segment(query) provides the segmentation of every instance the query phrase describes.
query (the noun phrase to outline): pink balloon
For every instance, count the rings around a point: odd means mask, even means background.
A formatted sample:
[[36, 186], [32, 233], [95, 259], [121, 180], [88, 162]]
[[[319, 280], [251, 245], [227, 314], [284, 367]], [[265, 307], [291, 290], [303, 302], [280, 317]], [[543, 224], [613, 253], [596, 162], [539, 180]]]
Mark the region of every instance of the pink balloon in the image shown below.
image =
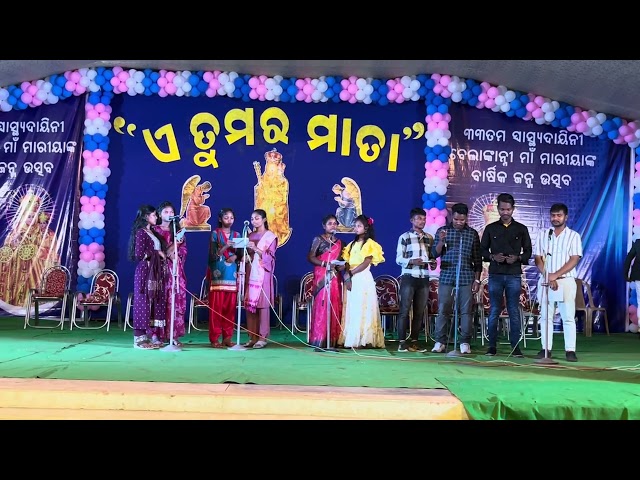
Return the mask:
[[79, 251], [82, 252], [88, 251], [87, 250], [87, 245], [85, 244], [81, 244], [79, 247]]
[[165, 77], [161, 77], [157, 79], [157, 84], [161, 89], [164, 88], [167, 84], [168, 82], [166, 78]]
[[104, 112], [106, 109], [104, 104], [100, 103], [99, 103], [94, 106], [94, 108], [95, 110], [100, 113]]
[[173, 82], [174, 77], [175, 79], [176, 73], [174, 72], [167, 72], [165, 76], [168, 82]]
[[93, 253], [89, 251], [85, 251], [80, 254], [80, 258], [85, 261], [89, 262], [89, 261], [93, 260], [94, 255]]
[[[310, 95], [313, 93], [314, 89], [313, 85], [312, 85], [308, 83], [302, 87], [302, 91], [303, 91], [305, 95]], [[266, 86], [265, 88], [263, 84], [263, 92], [260, 94], [264, 95], [265, 92], [266, 94]]]
[[443, 119], [443, 115], [439, 112], [435, 112], [432, 117], [434, 122], [441, 122]]
[[35, 96], [38, 91], [38, 87], [37, 86], [32, 84], [31, 86], [30, 84], [26, 91], [28, 93], [32, 96]]
[[449, 130], [449, 126], [448, 122], [443, 121], [439, 121], [437, 125], [439, 129], [444, 130]]
[[257, 77], [253, 77], [249, 79], [248, 84], [252, 89], [256, 89], [257, 87], [260, 83], [259, 79]]
[[263, 96], [266, 94], [267, 90], [266, 86], [263, 84], [261, 84], [257, 86], [256, 91], [259, 94], [257, 95]]
[[431, 162], [432, 168], [435, 170], [439, 170], [442, 168], [443, 164], [441, 160], [437, 159]]
[[391, 102], [395, 102], [398, 96], [398, 93], [393, 90], [389, 90], [389, 91], [387, 94], [387, 99]]
[[87, 203], [81, 206], [81, 212], [89, 213], [93, 212], [93, 206], [89, 203]]
[[249, 97], [253, 100], [254, 100], [258, 99], [258, 93], [254, 90], [250, 90], [249, 95]]
[[438, 127], [438, 122], [433, 121], [429, 121], [427, 125], [427, 130], [430, 131], [436, 130]]
[[177, 87], [172, 83], [167, 83], [166, 87], [165, 85], [165, 90], [169, 95], [173, 95], [176, 93], [177, 89]]
[[97, 167], [98, 165], [98, 160], [92, 157], [85, 160], [85, 166], [92, 168]]
[[84, 195], [80, 197], [80, 201], [81, 205], [84, 205], [89, 203], [89, 197], [85, 195]]
[[214, 78], [213, 74], [211, 71], [207, 71], [203, 73], [203, 80], [208, 83]]
[[485, 107], [490, 109], [494, 107], [495, 105], [495, 100], [490, 98], [485, 102]]
[[90, 120], [92, 120], [98, 118], [100, 114], [95, 110], [91, 110], [86, 113], [86, 118]]
[[94, 207], [93, 207], [95, 212], [102, 214], [104, 213], [104, 206], [100, 204], [96, 204], [98, 205], [94, 205]]
[[88, 248], [90, 252], [94, 253], [98, 251], [100, 246], [98, 243], [94, 242], [93, 242], [88, 245]]
[[21, 94], [21, 101], [27, 104], [31, 103], [31, 102], [33, 98], [29, 93], [25, 92]]
[[93, 197], [90, 197], [89, 201], [92, 205], [96, 205], [99, 204], [100, 200], [100, 198], [96, 196], [91, 196]]
[[440, 215], [440, 210], [434, 207], [433, 207], [429, 209], [429, 216], [434, 217], [434, 218]]
[[103, 158], [98, 160], [98, 166], [101, 167], [105, 168], [109, 166], [109, 161], [106, 159]]
[[437, 176], [442, 179], [446, 179], [448, 176], [448, 170], [444, 168], [437, 170]]
[[442, 75], [439, 81], [439, 83], [445, 87], [446, 87], [450, 84], [452, 80], [450, 76], [448, 75]]
[[[296, 94], [296, 99], [299, 101], [304, 101], [306, 97], [306, 94], [301, 90], [299, 90]], [[340, 93], [340, 97], [342, 100], [346, 100], [347, 99], [343, 98], [343, 94], [349, 95], [347, 94], [349, 93], [345, 91], [341, 91]]]
[[99, 118], [101, 118], [106, 121], [109, 121], [110, 119], [110, 114], [107, 112], [102, 112], [100, 113], [99, 114]]
[[[339, 98], [343, 101], [348, 101], [350, 97], [351, 96], [347, 90], [341, 90], [339, 94]], [[391, 90], [388, 94], [388, 95], [391, 94]]]
[[105, 254], [102, 252], [96, 252], [94, 255], [93, 259], [98, 260], [96, 261], [101, 262], [105, 260]]
[[218, 79], [214, 79], [209, 82], [209, 84], [210, 88], [216, 91], [220, 88], [221, 85]]
[[439, 95], [443, 92], [444, 88], [441, 84], [436, 84], [433, 89], [433, 92], [437, 95]]

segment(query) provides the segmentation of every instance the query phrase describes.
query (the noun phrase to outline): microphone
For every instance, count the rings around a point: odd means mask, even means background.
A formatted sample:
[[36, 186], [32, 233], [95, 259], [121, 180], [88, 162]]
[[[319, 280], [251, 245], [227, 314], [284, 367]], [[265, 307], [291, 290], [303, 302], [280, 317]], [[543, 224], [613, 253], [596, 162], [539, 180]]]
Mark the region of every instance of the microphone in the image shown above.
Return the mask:
[[175, 215], [171, 217], [169, 217], [168, 221], [176, 221], [181, 219], [183, 217], [180, 215]]
[[[550, 228], [548, 234], [548, 243], [547, 248], [549, 249], [551, 242], [552, 242], [553, 228]], [[552, 254], [549, 250], [547, 253], [547, 256], [552, 256]]]
[[549, 237], [550, 241], [551, 240], [553, 233], [553, 228], [550, 228], [548, 233]]
[[243, 227], [248, 227], [250, 224], [251, 223], [247, 220], [245, 220], [243, 225], [245, 226]]

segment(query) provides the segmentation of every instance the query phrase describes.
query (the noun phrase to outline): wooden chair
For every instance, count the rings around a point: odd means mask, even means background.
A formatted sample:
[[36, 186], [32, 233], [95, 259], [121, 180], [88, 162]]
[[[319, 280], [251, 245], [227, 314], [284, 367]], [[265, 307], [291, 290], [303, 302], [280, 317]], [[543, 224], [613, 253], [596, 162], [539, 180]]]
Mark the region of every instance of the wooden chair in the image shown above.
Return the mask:
[[[594, 314], [598, 312], [603, 312], [605, 325], [606, 334], [610, 335], [606, 308], [596, 306], [594, 302], [590, 284], [576, 277], [576, 285], [577, 287], [575, 303], [576, 319], [579, 312], [583, 312], [585, 314], [584, 327], [584, 332], [585, 336], [590, 337], [592, 336], [593, 325], [594, 321]], [[586, 303], [584, 293], [586, 291], [588, 304]]]
[[387, 317], [391, 317], [396, 320], [400, 312], [400, 285], [398, 279], [390, 275], [383, 274], [375, 278], [375, 284], [384, 335], [386, 336], [386, 329]]
[[[30, 289], [27, 295], [24, 328], [30, 327], [35, 328], [57, 328], [58, 326], [63, 330], [65, 316], [67, 309], [67, 301], [71, 294], [70, 288], [71, 276], [70, 272], [65, 266], [59, 265], [54, 265], [45, 270], [40, 281], [38, 288]], [[58, 323], [54, 325], [38, 325], [40, 304], [46, 304], [51, 309], [61, 301], [61, 311]], [[33, 318], [34, 324], [31, 323], [32, 315], [31, 311], [32, 307], [34, 310]]]
[[[488, 321], [490, 310], [490, 300], [488, 283], [489, 279], [485, 278], [481, 283], [479, 296], [480, 296], [482, 308], [478, 302], [481, 330], [483, 338], [482, 344], [484, 345], [484, 340], [488, 340]], [[528, 285], [526, 279], [522, 278], [521, 283], [521, 290], [519, 300], [519, 308], [521, 332], [520, 336], [520, 340], [525, 348], [527, 339], [526, 333], [526, 329], [528, 318], [525, 314], [525, 309], [529, 302], [527, 293], [528, 289]], [[503, 294], [501, 309], [498, 320], [502, 321], [503, 335], [508, 336], [509, 332], [509, 315], [506, 306], [506, 300]]]
[[425, 312], [425, 329], [426, 337], [435, 342], [435, 328], [439, 307], [438, 294], [439, 282], [439, 278], [434, 277], [429, 280], [429, 291], [427, 308]]
[[[311, 316], [313, 309], [313, 304], [314, 300], [313, 293], [314, 276], [313, 272], [308, 272], [301, 278], [298, 290], [293, 299], [292, 306], [292, 329], [293, 333], [297, 332], [306, 332], [307, 338], [307, 344], [309, 341]], [[306, 325], [303, 330], [298, 323], [299, 317], [301, 312], [306, 312]]]
[[[73, 298], [70, 326], [71, 330], [75, 327], [82, 329], [99, 329], [105, 327], [108, 332], [115, 303], [120, 319], [119, 278], [113, 270], [107, 269], [102, 269], [93, 276], [89, 294], [83, 297], [77, 294]], [[91, 315], [88, 311], [90, 307], [107, 307], [106, 316], [102, 324], [94, 327], [89, 326]], [[78, 307], [82, 309], [81, 319], [83, 320], [84, 325], [82, 326], [76, 322], [76, 316]]]

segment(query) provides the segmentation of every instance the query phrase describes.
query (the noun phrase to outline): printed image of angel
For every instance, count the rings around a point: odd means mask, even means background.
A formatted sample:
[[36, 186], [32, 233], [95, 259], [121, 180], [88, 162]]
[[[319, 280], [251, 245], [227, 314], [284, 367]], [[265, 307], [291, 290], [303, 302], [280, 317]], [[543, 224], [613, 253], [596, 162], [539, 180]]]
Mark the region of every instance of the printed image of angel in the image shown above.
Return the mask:
[[355, 218], [362, 213], [362, 205], [361, 192], [357, 183], [352, 179], [348, 177], [343, 177], [340, 182], [344, 185], [336, 184], [332, 187], [332, 191], [337, 195], [334, 199], [338, 204], [336, 211], [336, 216], [339, 224], [337, 230], [339, 232], [352, 232]]
[[210, 231], [211, 227], [208, 222], [211, 217], [211, 212], [209, 207], [205, 203], [210, 196], [207, 192], [211, 190], [212, 186], [210, 182], [206, 181], [199, 185], [201, 178], [199, 175], [193, 175], [183, 184], [181, 202], [180, 215], [181, 217], [180, 226], [186, 228], [187, 231]]

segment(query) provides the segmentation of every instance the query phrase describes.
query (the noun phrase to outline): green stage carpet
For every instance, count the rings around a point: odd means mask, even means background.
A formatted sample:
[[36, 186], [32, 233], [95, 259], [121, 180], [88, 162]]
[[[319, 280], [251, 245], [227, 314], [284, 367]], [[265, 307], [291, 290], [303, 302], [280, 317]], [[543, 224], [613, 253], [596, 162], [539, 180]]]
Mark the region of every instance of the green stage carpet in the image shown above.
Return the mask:
[[[297, 338], [285, 330], [272, 329], [272, 344], [261, 350], [231, 351], [209, 347], [207, 332], [193, 332], [182, 339], [186, 345], [180, 352], [146, 351], [134, 349], [132, 345], [133, 333], [113, 325], [111, 331], [66, 329], [23, 329], [23, 319], [3, 318], [0, 322], [0, 377], [200, 383], [251, 383], [269, 385], [299, 385], [368, 387], [445, 388], [462, 401], [470, 419], [640, 419], [640, 342], [634, 334], [596, 335], [590, 338], [578, 337], [578, 363], [564, 362], [562, 334], [554, 336], [554, 351], [560, 362], [558, 366], [544, 368], [534, 363], [534, 356], [540, 348], [540, 342], [528, 341], [524, 359], [507, 359], [508, 345], [500, 345], [498, 357], [485, 357], [479, 338], [472, 346], [474, 357], [446, 358], [442, 354], [396, 353], [397, 343], [389, 342], [386, 350], [342, 350], [338, 353], [317, 353], [304, 345], [305, 335], [299, 334]], [[243, 333], [240, 340], [247, 341]]]

